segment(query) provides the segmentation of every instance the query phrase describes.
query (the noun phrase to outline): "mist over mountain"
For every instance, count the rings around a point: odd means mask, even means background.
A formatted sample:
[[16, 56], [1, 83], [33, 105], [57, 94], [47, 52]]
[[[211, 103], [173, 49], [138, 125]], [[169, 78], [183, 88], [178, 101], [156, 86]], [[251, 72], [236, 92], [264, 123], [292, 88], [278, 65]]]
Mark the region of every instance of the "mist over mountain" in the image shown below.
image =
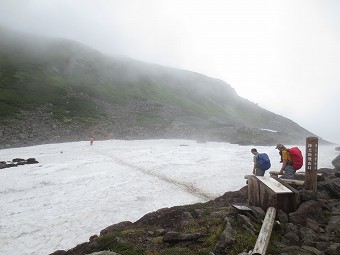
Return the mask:
[[198, 73], [143, 62], [120, 56], [108, 56], [77, 42], [64, 39], [45, 38], [13, 31], [0, 27], [0, 148], [47, 143], [87, 140], [91, 133], [98, 139], [125, 139], [176, 138], [193, 139], [201, 141], [220, 141], [243, 144], [270, 145], [278, 143], [291, 144], [304, 144], [306, 136], [316, 136], [292, 121], [262, 108], [246, 99], [239, 97], [233, 88], [224, 81], [211, 78]]

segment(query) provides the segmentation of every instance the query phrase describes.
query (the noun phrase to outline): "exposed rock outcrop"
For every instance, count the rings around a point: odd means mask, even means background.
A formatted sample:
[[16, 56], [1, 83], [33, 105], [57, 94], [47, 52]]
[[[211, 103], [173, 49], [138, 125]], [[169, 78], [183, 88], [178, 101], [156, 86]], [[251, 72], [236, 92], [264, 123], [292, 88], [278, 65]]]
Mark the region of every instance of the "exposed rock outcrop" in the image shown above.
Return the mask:
[[26, 164], [33, 164], [40, 163], [34, 158], [29, 158], [25, 160], [26, 159], [16, 158], [11, 161], [0, 161], [0, 169], [8, 168], [13, 167], [15, 167]]

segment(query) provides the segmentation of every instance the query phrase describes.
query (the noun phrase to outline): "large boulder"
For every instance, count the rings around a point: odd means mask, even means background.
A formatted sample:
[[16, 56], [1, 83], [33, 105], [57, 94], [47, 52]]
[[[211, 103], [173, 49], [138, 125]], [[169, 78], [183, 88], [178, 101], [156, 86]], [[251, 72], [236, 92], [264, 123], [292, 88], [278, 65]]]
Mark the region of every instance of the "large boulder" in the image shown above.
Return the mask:
[[132, 225], [133, 223], [129, 221], [125, 221], [115, 224], [112, 225], [107, 227], [104, 229], [100, 231], [100, 236], [102, 236], [108, 233], [112, 232], [119, 231], [128, 227]]
[[214, 250], [214, 254], [216, 255], [220, 255], [225, 254], [226, 248], [236, 242], [236, 236], [237, 232], [236, 231], [232, 226], [230, 222], [233, 219], [228, 219], [227, 217], [227, 219], [224, 231], [222, 233], [218, 241], [215, 246]]
[[187, 211], [183, 208], [178, 207], [174, 207], [172, 208], [164, 208], [147, 214], [140, 219], [136, 222], [137, 224], [150, 225], [150, 226], [155, 225], [159, 226], [163, 228], [171, 228], [180, 230], [181, 229], [185, 228], [191, 219], [193, 219], [192, 215]]
[[315, 221], [319, 224], [324, 224], [326, 221], [325, 216], [322, 210], [322, 206], [319, 202], [312, 200], [302, 203], [296, 211], [289, 214], [289, 218], [290, 222], [294, 223], [294, 224], [306, 226], [306, 220], [309, 218]]
[[340, 170], [340, 155], [339, 155], [334, 159], [332, 160], [332, 164], [335, 168]]
[[333, 179], [329, 179], [325, 181], [319, 183], [318, 185], [324, 190], [333, 198], [340, 198], [340, 178], [335, 178]]

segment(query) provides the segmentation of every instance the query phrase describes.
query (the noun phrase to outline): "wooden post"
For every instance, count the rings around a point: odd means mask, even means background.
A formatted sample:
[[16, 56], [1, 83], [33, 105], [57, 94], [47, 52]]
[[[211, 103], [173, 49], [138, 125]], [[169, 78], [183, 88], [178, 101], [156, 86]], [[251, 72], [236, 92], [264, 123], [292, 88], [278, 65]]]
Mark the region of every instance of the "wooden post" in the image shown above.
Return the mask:
[[305, 167], [305, 186], [304, 186], [306, 190], [311, 190], [316, 191], [317, 189], [317, 170], [318, 150], [318, 138], [316, 137], [307, 137], [306, 140], [306, 146]]
[[261, 228], [260, 232], [253, 251], [252, 254], [255, 255], [262, 255], [266, 254], [266, 252], [270, 239], [272, 231], [276, 216], [276, 209], [273, 207], [269, 207], [267, 210], [264, 221]]

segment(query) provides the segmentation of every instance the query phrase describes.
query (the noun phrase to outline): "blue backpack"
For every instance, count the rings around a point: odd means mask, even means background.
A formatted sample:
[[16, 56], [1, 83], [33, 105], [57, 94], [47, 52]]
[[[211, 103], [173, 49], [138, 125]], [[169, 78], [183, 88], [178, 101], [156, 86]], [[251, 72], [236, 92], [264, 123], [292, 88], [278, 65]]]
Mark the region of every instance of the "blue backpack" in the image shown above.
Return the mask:
[[257, 167], [262, 170], [268, 170], [271, 166], [270, 160], [267, 154], [265, 153], [261, 153], [257, 155]]

